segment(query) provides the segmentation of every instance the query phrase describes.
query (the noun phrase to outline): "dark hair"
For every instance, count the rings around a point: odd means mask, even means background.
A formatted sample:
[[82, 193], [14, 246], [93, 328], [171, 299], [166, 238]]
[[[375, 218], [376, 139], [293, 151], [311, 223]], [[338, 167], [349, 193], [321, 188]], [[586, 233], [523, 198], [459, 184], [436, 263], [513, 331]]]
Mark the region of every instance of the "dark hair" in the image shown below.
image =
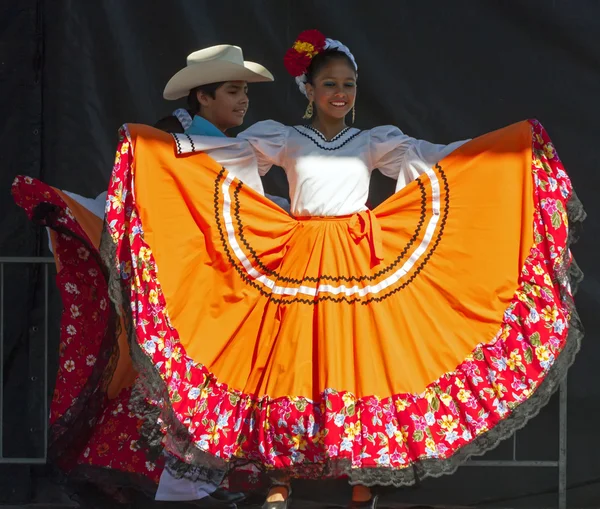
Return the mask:
[[182, 134], [185, 132], [183, 127], [181, 123], [175, 115], [171, 115], [166, 117], [162, 118], [155, 123], [153, 127], [171, 134], [176, 133]]
[[307, 83], [313, 84], [314, 77], [330, 62], [337, 59], [342, 59], [356, 72], [355, 65], [346, 53], [343, 52], [336, 49], [327, 49], [316, 55], [312, 60], [306, 72]]
[[219, 82], [202, 85], [191, 89], [188, 95], [188, 109], [192, 117], [200, 112], [201, 105], [200, 104], [197, 97], [197, 92], [201, 91], [214, 99], [216, 98], [216, 90], [225, 84], [227, 82]]

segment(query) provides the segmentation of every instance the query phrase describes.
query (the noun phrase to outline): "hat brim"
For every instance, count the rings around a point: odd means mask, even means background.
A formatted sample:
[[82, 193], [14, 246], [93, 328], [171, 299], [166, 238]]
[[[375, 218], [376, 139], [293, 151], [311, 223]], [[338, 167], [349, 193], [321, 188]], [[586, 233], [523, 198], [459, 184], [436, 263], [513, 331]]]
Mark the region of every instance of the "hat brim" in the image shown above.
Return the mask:
[[165, 88], [163, 93], [163, 97], [168, 100], [175, 100], [187, 96], [190, 90], [199, 86], [214, 83], [229, 81], [245, 81], [250, 83], [259, 82], [267, 82], [274, 81], [274, 77], [266, 68], [259, 64], [253, 62], [245, 61], [243, 66], [231, 62], [214, 60], [196, 64], [189, 65], [178, 72], [170, 79]]

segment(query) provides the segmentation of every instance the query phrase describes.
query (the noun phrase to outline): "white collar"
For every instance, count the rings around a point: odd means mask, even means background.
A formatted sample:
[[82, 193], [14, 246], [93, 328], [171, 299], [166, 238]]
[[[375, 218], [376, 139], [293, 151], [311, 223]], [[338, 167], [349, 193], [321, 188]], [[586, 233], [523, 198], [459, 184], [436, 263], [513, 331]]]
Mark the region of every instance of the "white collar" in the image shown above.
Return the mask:
[[292, 126], [299, 134], [309, 139], [320, 148], [324, 150], [335, 150], [342, 147], [361, 132], [359, 129], [351, 127], [346, 127], [330, 140], [327, 140], [323, 134], [315, 128], [311, 126], [302, 125]]

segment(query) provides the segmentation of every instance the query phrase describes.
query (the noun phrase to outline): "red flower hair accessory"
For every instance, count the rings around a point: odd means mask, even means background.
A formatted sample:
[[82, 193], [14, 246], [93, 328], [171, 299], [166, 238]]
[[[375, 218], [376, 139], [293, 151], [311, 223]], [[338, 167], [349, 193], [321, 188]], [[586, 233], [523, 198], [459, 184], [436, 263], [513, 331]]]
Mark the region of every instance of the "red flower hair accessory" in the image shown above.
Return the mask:
[[314, 56], [318, 54], [325, 49], [326, 39], [324, 35], [316, 29], [301, 32], [293, 45], [286, 53], [284, 57], [284, 64], [287, 70], [294, 78], [305, 74]]

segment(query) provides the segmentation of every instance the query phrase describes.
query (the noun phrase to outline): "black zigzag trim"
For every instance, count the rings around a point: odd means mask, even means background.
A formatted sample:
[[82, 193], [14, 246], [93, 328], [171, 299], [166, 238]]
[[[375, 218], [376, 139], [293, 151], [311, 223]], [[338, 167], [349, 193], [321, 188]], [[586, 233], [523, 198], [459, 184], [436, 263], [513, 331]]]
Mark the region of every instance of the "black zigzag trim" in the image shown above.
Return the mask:
[[186, 134], [185, 135], [188, 139], [190, 143], [192, 148], [192, 152], [196, 152], [195, 146], [193, 140], [190, 135]]
[[247, 275], [246, 272], [241, 269], [232, 256], [224, 234], [220, 216], [219, 205], [219, 184], [226, 170], [222, 168], [215, 181], [214, 201], [213, 199], [216, 224], [224, 251], [231, 265], [245, 282], [256, 289], [270, 301], [280, 304], [286, 304], [294, 302], [298, 302], [306, 304], [314, 304], [319, 300], [313, 299], [293, 299], [275, 298], [271, 292], [265, 291], [263, 286], [258, 284]]
[[402, 290], [412, 282], [423, 269], [436, 250], [443, 236], [445, 227], [449, 213], [450, 193], [448, 182], [445, 173], [439, 164], [435, 164], [442, 178], [446, 195], [445, 199], [444, 210], [440, 224], [440, 227], [435, 242], [425, 257], [417, 268], [406, 281], [386, 294], [379, 297], [375, 297], [367, 298], [362, 304], [366, 305], [372, 302], [379, 302]]
[[175, 140], [177, 148], [177, 154], [180, 155], [182, 154], [182, 150], [181, 143], [177, 134], [172, 134], [172, 135]]
[[[353, 139], [363, 131], [359, 131], [346, 139], [345, 141], [338, 146], [334, 147], [328, 147], [321, 144], [317, 142], [314, 138], [298, 129], [295, 125], [293, 128], [301, 135], [312, 141], [316, 145], [323, 150], [330, 151], [338, 150], [344, 146]], [[332, 141], [334, 140], [329, 140]]]
[[213, 198], [216, 224], [224, 251], [230, 263], [246, 283], [252, 286], [258, 290], [265, 296], [270, 297], [270, 294], [265, 291], [262, 287], [256, 283], [243, 272], [233, 258], [224, 234], [219, 209], [219, 185], [226, 170], [223, 166], [215, 181], [215, 185]]
[[278, 304], [288, 304], [297, 303], [313, 305], [320, 301], [331, 301], [337, 303], [342, 302], [351, 303], [358, 302], [361, 298], [348, 298], [344, 296], [338, 297], [325, 296], [314, 298], [282, 298], [276, 297], [270, 292], [265, 291], [264, 286], [258, 284], [253, 280], [241, 269], [232, 256], [224, 234], [219, 211], [219, 184], [226, 170], [223, 167], [215, 181], [214, 202], [215, 218], [219, 234], [224, 251], [231, 265], [245, 282], [256, 289], [271, 302]]
[[373, 275], [349, 276], [340, 275], [336, 276], [322, 275], [318, 277], [307, 276], [301, 279], [297, 279], [284, 276], [264, 265], [254, 249], [251, 246], [245, 237], [244, 230], [240, 215], [239, 193], [243, 184], [240, 182], [234, 192], [234, 215], [238, 228], [237, 232], [242, 243], [251, 255], [256, 264], [267, 274], [275, 277], [280, 281], [290, 284], [302, 284], [306, 282], [319, 283], [322, 281], [347, 282], [345, 283], [372, 281], [376, 280], [396, 267], [404, 258], [412, 246], [418, 238], [426, 218], [426, 213], [427, 199], [425, 186], [421, 180], [416, 180], [421, 192], [421, 208], [419, 221], [415, 230], [409, 241], [394, 261], [389, 265]]
[[[214, 202], [214, 207], [216, 224], [224, 251], [231, 265], [245, 282], [256, 289], [273, 303], [286, 305], [287, 304], [297, 303], [313, 305], [321, 301], [330, 301], [336, 303], [344, 302], [350, 304], [359, 302], [364, 305], [374, 302], [379, 302], [384, 300], [405, 288], [413, 281], [426, 265], [436, 249], [443, 235], [449, 211], [449, 188], [445, 174], [439, 164], [435, 166], [439, 171], [444, 183], [444, 188], [446, 192], [446, 198], [444, 208], [444, 212], [436, 240], [432, 248], [418, 267], [408, 280], [398, 287], [384, 295], [379, 297], [375, 297], [365, 300], [360, 297], [355, 297], [349, 298], [345, 296], [334, 297], [327, 295], [311, 298], [289, 297], [275, 297], [272, 292], [267, 292], [262, 285], [260, 285], [248, 276], [245, 271], [241, 269], [232, 256], [224, 234], [219, 211], [219, 184], [226, 170], [222, 168], [215, 181]], [[239, 184], [235, 190], [239, 192], [241, 188]], [[235, 207], [239, 209], [239, 203]]]
[[336, 141], [349, 131], [352, 127], [346, 127], [330, 140], [327, 140], [327, 139], [322, 133], [312, 126], [310, 125], [305, 125], [303, 126], [299, 126], [307, 129], [314, 133], [325, 142], [328, 143], [332, 143]]

